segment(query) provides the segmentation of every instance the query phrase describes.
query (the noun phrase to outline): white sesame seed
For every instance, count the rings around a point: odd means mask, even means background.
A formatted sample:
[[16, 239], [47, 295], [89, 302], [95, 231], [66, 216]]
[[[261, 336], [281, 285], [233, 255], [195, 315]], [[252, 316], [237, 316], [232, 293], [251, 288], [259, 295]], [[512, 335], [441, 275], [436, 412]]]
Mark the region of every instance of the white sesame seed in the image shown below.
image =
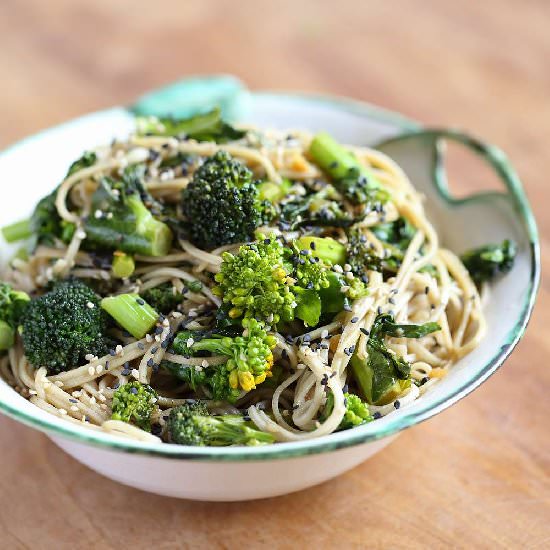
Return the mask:
[[345, 272], [350, 272], [352, 270], [351, 265], [346, 263], [343, 268]]
[[55, 385], [58, 387], [63, 387], [64, 385], [65, 384], [61, 381], [55, 381]]
[[340, 264], [336, 264], [333, 266], [333, 270], [338, 273], [342, 273], [343, 271], [342, 266], [338, 265]]
[[95, 307], [95, 306], [92, 302], [88, 301], [86, 304], [86, 306], [90, 309], [94, 309]]
[[180, 318], [182, 317], [182, 313], [175, 311], [173, 312], [172, 313], [172, 317], [175, 318]]
[[138, 379], [139, 377], [139, 370], [137, 369], [132, 369], [131, 374], [135, 379]]
[[346, 279], [351, 280], [355, 279], [354, 278], [354, 275], [351, 271], [346, 273]]
[[152, 336], [149, 334], [147, 334], [145, 338], [146, 340], [146, 342], [151, 343], [153, 340]]
[[321, 333], [321, 338], [325, 339], [326, 338], [328, 337], [329, 333], [327, 329], [324, 329]]
[[79, 230], [78, 232], [77, 230], [76, 237], [81, 240], [82, 240], [86, 239], [87, 235], [85, 231], [81, 230]]
[[82, 393], [83, 392], [76, 390], [78, 391], [73, 391], [71, 395], [76, 398], [81, 397]]
[[90, 361], [94, 358], [94, 354], [93, 354], [90, 353], [85, 355], [85, 360]]
[[160, 342], [161, 338], [160, 335], [155, 335], [154, 339], [156, 342]]
[[117, 355], [122, 355], [123, 349], [121, 345], [119, 344], [118, 344], [115, 349], [116, 356]]
[[99, 219], [103, 216], [103, 212], [99, 209], [97, 209], [94, 213], [94, 217], [97, 219]]
[[29, 394], [32, 395], [37, 395], [37, 391], [31, 389], [30, 391], [29, 389]]
[[76, 406], [74, 405], [70, 407], [70, 410], [74, 412], [78, 412], [79, 410], [80, 409]]
[[97, 374], [101, 374], [102, 371], [103, 373], [104, 368], [105, 367], [101, 364], [96, 367], [96, 372]]
[[94, 404], [96, 403], [96, 399], [93, 395], [90, 399], [90, 403]]
[[201, 366], [205, 368], [208, 367], [208, 362], [206, 359], [201, 362]]
[[340, 292], [345, 293], [349, 291], [350, 290], [350, 286], [344, 285], [340, 287]]
[[192, 347], [194, 343], [194, 339], [190, 337], [190, 338], [187, 339], [186, 344], [187, 347]]
[[88, 373], [90, 376], [94, 376], [95, 374], [95, 368], [94, 366], [90, 366], [88, 369]]
[[59, 414], [63, 416], [66, 415], [67, 415], [67, 411], [65, 409], [61, 408], [59, 409], [58, 410]]

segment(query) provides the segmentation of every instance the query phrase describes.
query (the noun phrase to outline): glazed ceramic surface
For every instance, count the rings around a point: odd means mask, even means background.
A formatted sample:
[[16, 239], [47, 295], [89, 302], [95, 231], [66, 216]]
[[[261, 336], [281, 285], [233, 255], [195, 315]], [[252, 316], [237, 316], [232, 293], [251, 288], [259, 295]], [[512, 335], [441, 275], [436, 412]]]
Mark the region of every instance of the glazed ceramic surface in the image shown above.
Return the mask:
[[[136, 442], [76, 426], [36, 408], [0, 380], [0, 412], [48, 434], [59, 446], [86, 465], [119, 482], [164, 495], [205, 500], [243, 500], [284, 494], [317, 484], [354, 467], [389, 443], [395, 434], [443, 410], [474, 389], [500, 366], [522, 335], [534, 302], [539, 276], [539, 253], [535, 222], [520, 183], [501, 151], [453, 130], [427, 130], [402, 117], [353, 100], [294, 94], [249, 92], [236, 80], [226, 76], [182, 82], [144, 96], [132, 108], [134, 112], [184, 115], [215, 104], [221, 104], [227, 116], [241, 122], [282, 129], [327, 130], [340, 141], [360, 145], [376, 145], [394, 158], [403, 168], [416, 187], [427, 196], [427, 211], [444, 245], [457, 253], [476, 245], [511, 237], [518, 245], [518, 256], [512, 272], [494, 285], [491, 300], [485, 309], [490, 331], [479, 347], [453, 367], [449, 375], [414, 404], [367, 425], [312, 440], [249, 448], [206, 448]], [[28, 216], [37, 200], [52, 189], [62, 178], [68, 165], [86, 149], [129, 135], [135, 123], [130, 109], [116, 108], [88, 115], [30, 137], [0, 153], [0, 176], [12, 189], [0, 202], [0, 226]], [[482, 193], [456, 201], [447, 192], [444, 168], [444, 140], [457, 141], [486, 160], [502, 180], [502, 192]], [[2, 244], [0, 262], [6, 262], [13, 250]]]

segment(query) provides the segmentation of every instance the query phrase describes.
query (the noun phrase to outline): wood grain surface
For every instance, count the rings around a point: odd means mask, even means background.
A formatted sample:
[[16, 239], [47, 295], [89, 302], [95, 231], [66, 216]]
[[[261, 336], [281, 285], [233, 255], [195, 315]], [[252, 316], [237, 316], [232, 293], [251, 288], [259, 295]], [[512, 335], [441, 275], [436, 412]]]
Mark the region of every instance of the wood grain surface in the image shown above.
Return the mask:
[[[521, 174], [537, 215], [542, 238], [544, 268], [548, 268], [550, 183], [548, 173], [550, 133], [550, 3], [545, 0], [487, 0], [483, 2], [446, 0], [374, 2], [362, 1], [156, 1], [0, 0], [0, 146], [82, 113], [129, 102], [143, 91], [192, 73], [231, 72], [254, 88], [291, 89], [347, 95], [366, 100], [432, 124], [461, 126], [503, 147]], [[543, 548], [550, 547], [550, 365], [550, 286], [543, 276], [537, 308], [524, 340], [499, 372], [472, 395], [435, 418], [402, 434], [392, 445], [371, 460], [330, 483], [290, 496], [241, 504], [194, 503], [148, 495], [104, 479], [65, 455], [43, 435], [0, 417], [0, 549], [177, 548]], [[462, 191], [485, 181], [460, 162], [454, 162], [455, 187]], [[4, 194], [10, 181], [1, 181]]]

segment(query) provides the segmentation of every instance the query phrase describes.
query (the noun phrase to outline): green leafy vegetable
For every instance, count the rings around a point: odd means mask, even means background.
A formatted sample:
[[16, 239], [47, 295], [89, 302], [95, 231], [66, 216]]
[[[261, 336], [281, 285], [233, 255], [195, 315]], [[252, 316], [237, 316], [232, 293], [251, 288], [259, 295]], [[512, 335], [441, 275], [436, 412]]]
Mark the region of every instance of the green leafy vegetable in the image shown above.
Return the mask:
[[246, 131], [238, 130], [222, 120], [220, 108], [216, 108], [206, 113], [198, 114], [189, 118], [175, 118], [165, 117], [161, 118], [153, 117], [137, 117], [137, 130], [139, 135], [173, 136], [181, 136], [199, 141], [213, 141], [217, 143], [223, 143], [240, 139], [246, 135]]
[[462, 261], [469, 272], [472, 278], [477, 284], [494, 279], [499, 275], [509, 272], [513, 266], [516, 253], [516, 248], [515, 243], [509, 240], [505, 240], [500, 244], [491, 244], [468, 251], [461, 256]]
[[361, 358], [356, 350], [350, 362], [354, 378], [363, 396], [369, 404], [381, 405], [393, 401], [406, 387], [410, 386], [410, 364], [387, 347], [384, 341], [385, 336], [412, 338], [420, 338], [440, 330], [438, 323], [428, 323], [421, 325], [408, 325], [396, 324], [390, 315], [379, 315], [374, 321], [367, 344], [367, 358]]
[[113, 395], [111, 419], [133, 424], [146, 431], [151, 431], [151, 417], [156, 407], [158, 396], [155, 390], [149, 385], [135, 381], [123, 385], [118, 388]]

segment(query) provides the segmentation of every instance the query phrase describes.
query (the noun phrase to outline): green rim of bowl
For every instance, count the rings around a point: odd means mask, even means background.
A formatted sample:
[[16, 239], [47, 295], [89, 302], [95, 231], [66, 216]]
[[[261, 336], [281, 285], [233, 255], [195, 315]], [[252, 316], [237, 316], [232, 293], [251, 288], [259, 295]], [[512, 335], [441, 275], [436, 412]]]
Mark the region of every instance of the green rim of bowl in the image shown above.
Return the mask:
[[[81, 443], [117, 451], [178, 459], [209, 461], [249, 461], [291, 458], [326, 452], [367, 443], [393, 435], [404, 429], [421, 422], [435, 415], [467, 395], [497, 370], [511, 352], [525, 331], [534, 304], [540, 277], [540, 261], [539, 242], [535, 220], [520, 181], [508, 160], [500, 150], [456, 130], [425, 129], [418, 123], [403, 116], [360, 101], [331, 96], [273, 92], [253, 92], [251, 97], [294, 100], [322, 105], [390, 124], [403, 132], [398, 136], [384, 141], [381, 145], [397, 140], [422, 137], [434, 142], [432, 164], [434, 185], [441, 196], [449, 205], [453, 206], [479, 200], [488, 200], [504, 194], [497, 192], [480, 193], [461, 199], [454, 199], [448, 191], [443, 163], [442, 139], [450, 139], [460, 142], [484, 158], [493, 166], [506, 188], [530, 241], [531, 269], [528, 293], [520, 315], [515, 324], [491, 360], [487, 362], [474, 378], [455, 388], [451, 394], [428, 406], [419, 408], [413, 412], [400, 415], [380, 421], [380, 429], [372, 430], [372, 424], [314, 439], [297, 442], [279, 443], [271, 446], [222, 448], [194, 447], [141, 442], [124, 439], [70, 424], [63, 425], [52, 415], [52, 420], [40, 418], [0, 401], [0, 411], [12, 418], [54, 436], [59, 436]], [[6, 152], [75, 122], [74, 120], [49, 129], [22, 140], [4, 151]], [[88, 118], [121, 110], [117, 108], [90, 114], [82, 118]]]

